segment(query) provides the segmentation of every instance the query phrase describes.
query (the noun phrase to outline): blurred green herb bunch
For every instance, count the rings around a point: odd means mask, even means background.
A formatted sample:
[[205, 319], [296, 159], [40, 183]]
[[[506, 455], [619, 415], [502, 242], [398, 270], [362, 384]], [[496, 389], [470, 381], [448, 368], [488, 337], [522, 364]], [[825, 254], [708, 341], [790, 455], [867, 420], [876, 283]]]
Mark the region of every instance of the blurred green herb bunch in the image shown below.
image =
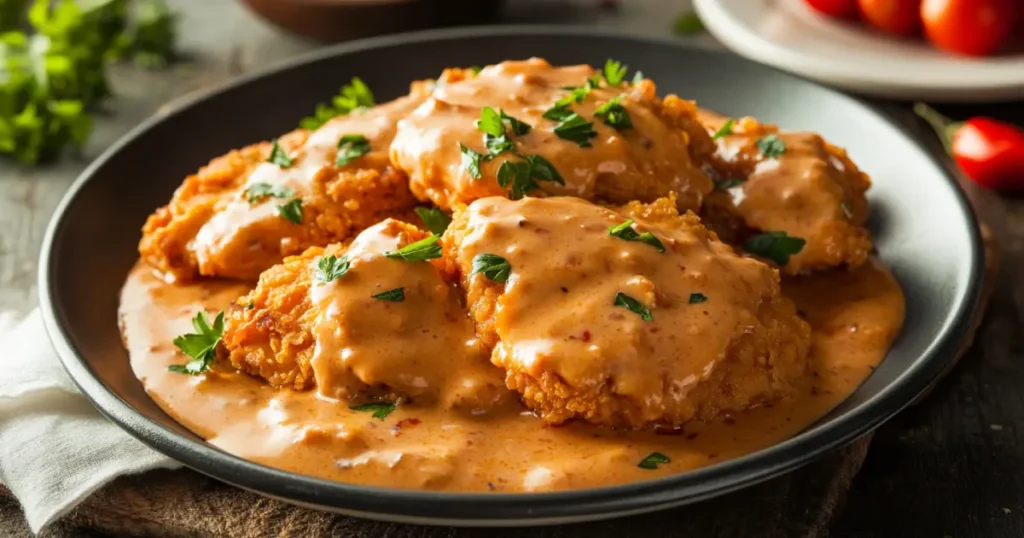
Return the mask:
[[82, 147], [92, 131], [91, 112], [101, 100], [111, 95], [105, 67], [110, 63], [129, 59], [142, 66], [162, 66], [174, 60], [174, 49], [176, 17], [162, 0], [0, 0], [0, 153], [28, 165], [57, 159], [67, 145]]

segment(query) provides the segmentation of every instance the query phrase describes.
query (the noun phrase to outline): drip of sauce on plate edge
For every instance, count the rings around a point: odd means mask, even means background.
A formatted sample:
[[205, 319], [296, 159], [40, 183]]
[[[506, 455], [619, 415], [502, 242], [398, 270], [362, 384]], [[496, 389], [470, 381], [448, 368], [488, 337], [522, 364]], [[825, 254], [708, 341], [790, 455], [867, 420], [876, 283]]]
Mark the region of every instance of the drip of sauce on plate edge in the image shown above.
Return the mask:
[[[183, 362], [171, 342], [178, 335], [190, 331], [190, 320], [198, 310], [220, 311], [248, 289], [245, 284], [205, 283], [177, 286], [163, 282], [143, 263], [132, 269], [121, 295], [120, 322], [133, 369], [151, 397], [172, 417], [214, 445], [240, 457], [293, 472], [351, 483], [401, 488], [455, 491], [549, 491], [614, 485], [676, 474], [751, 453], [789, 438], [820, 418], [854, 391], [881, 361], [901, 329], [904, 313], [903, 293], [889, 271], [875, 259], [852, 271], [832, 271], [783, 279], [783, 289], [812, 327], [811, 372], [806, 384], [790, 399], [707, 423], [692, 423], [670, 435], [648, 432], [610, 430], [576, 422], [553, 428], [517, 407], [478, 417], [431, 407], [399, 406], [384, 421], [318, 396], [315, 391], [276, 390], [262, 381], [218, 363], [207, 375], [191, 377], [167, 371], [167, 366]], [[652, 471], [636, 465], [654, 451], [672, 458]]]

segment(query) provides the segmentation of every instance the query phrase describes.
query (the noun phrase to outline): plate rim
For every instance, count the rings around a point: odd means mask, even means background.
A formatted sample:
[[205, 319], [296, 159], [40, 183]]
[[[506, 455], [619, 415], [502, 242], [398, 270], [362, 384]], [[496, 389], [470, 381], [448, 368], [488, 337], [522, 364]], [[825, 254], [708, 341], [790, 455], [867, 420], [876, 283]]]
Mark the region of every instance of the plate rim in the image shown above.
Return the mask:
[[862, 76], [852, 76], [841, 64], [779, 44], [748, 28], [737, 19], [721, 0], [692, 0], [694, 9], [698, 12], [708, 31], [731, 50], [747, 59], [826, 84], [879, 97], [946, 102], [965, 102], [996, 101], [1024, 98], [1024, 74], [1017, 80], [1003, 80], [979, 85], [964, 81], [973, 80], [973, 75], [964, 77], [948, 76], [909, 83], [896, 81], [877, 72], [868, 72]]
[[873, 398], [824, 429], [814, 426], [784, 441], [748, 455], [689, 472], [639, 482], [590, 489], [539, 493], [470, 493], [409, 490], [357, 485], [297, 474], [242, 459], [205, 442], [187, 437], [147, 418], [107, 387], [94, 373], [85, 356], [74, 349], [56, 295], [56, 245], [69, 207], [94, 174], [127, 145], [161, 122], [194, 105], [267, 76], [335, 56], [351, 54], [380, 47], [489, 36], [565, 36], [613, 38], [673, 47], [714, 56], [734, 56], [726, 52], [688, 46], [685, 42], [669, 38], [633, 35], [625, 31], [561, 25], [497, 25], [438, 29], [375, 37], [329, 46], [282, 61], [178, 101], [139, 124], [104, 151], [73, 182], [53, 212], [43, 240], [37, 273], [38, 297], [46, 331], [66, 372], [92, 404], [123, 430], [154, 449], [203, 474], [267, 496], [310, 507], [381, 520], [422, 524], [523, 526], [587, 521], [640, 513], [695, 502], [744, 488], [791, 471], [855, 440], [905, 408], [937, 378], [970, 334], [972, 313], [979, 307], [984, 276], [982, 246], [974, 210], [948, 169], [904, 127], [867, 102], [792, 73], [762, 66], [853, 102], [906, 137], [939, 172], [968, 225], [971, 256], [968, 281], [946, 326], [913, 363]]

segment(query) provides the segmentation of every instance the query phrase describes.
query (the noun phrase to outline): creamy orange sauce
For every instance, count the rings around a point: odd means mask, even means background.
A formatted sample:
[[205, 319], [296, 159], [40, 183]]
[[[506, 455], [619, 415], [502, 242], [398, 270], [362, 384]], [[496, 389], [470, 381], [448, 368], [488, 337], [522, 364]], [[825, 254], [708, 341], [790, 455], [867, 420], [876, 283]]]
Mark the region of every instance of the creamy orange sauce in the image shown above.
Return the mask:
[[[483, 107], [491, 107], [532, 126], [528, 134], [509, 135], [521, 155], [541, 155], [557, 169], [566, 185], [545, 181], [537, 182], [545, 193], [622, 202], [635, 199], [648, 201], [671, 192], [678, 193], [681, 206], [697, 210], [703, 195], [712, 190], [710, 181], [691, 160], [688, 134], [659, 115], [652, 84], [648, 81], [634, 86], [624, 82], [615, 87], [602, 86], [593, 89], [578, 102], [571, 103], [571, 109], [591, 123], [596, 135], [582, 148], [579, 143], [558, 137], [554, 129], [559, 123], [542, 115], [570, 93], [567, 87], [583, 87], [597, 72], [588, 65], [553, 67], [545, 61], [535, 58], [523, 61], [509, 61], [484, 68], [477, 76], [450, 82], [443, 81], [420, 107], [400, 122], [391, 150], [392, 162], [409, 174], [411, 191], [445, 209], [486, 196], [503, 195], [507, 189], [499, 186], [495, 176], [505, 160], [520, 161], [507, 152], [480, 165], [481, 178], [473, 178], [464, 167], [459, 144], [486, 155], [484, 136], [477, 127]], [[598, 107], [618, 97], [630, 118], [633, 127], [618, 129], [593, 116]]]
[[[434, 265], [424, 262], [412, 262], [386, 257], [386, 253], [402, 248], [400, 223], [389, 220], [367, 229], [356, 238], [344, 254], [351, 265], [347, 274], [328, 283], [315, 281], [310, 291], [314, 307], [319, 313], [312, 329], [316, 345], [311, 361], [319, 396], [330, 399], [347, 400], [359, 398], [366, 389], [386, 387], [385, 392], [399, 395], [420, 404], [441, 403], [444, 408], [462, 408], [473, 414], [484, 413], [507, 397], [500, 371], [488, 362], [486, 353], [453, 288], [446, 283]], [[400, 302], [378, 300], [371, 296], [401, 288], [405, 298]]]
[[[384, 421], [349, 409], [346, 404], [306, 391], [279, 390], [219, 362], [211, 372], [196, 378], [168, 372], [167, 366], [184, 362], [171, 343], [175, 336], [190, 331], [190, 319], [199, 310], [220, 311], [248, 289], [243, 285], [217, 284], [169, 285], [141, 264], [131, 272], [122, 293], [121, 322], [133, 369], [152, 398], [175, 419], [222, 449], [239, 456], [287, 470], [340, 481], [391, 487], [462, 491], [541, 491], [593, 487], [637, 481], [683, 472], [762, 449], [798, 433], [849, 395], [883, 358], [902, 325], [904, 302], [899, 286], [882, 264], [874, 260], [851, 272], [831, 272], [784, 279], [783, 288], [812, 327], [810, 365], [813, 374], [792, 398], [706, 423], [691, 422], [671, 436], [647, 431], [620, 431], [573, 422], [554, 428], [514, 406], [483, 416], [446, 411], [442, 406], [399, 405]], [[638, 469], [637, 463], [654, 451], [670, 456], [671, 462], [653, 470]], [[384, 245], [366, 245], [365, 252], [378, 251]], [[323, 301], [339, 292], [324, 290]], [[368, 285], [360, 294], [377, 288]]]
[[[575, 198], [528, 198], [517, 201], [496, 197], [480, 199], [467, 208], [468, 216], [455, 222], [468, 231], [458, 242], [459, 263], [466, 269], [479, 254], [496, 254], [508, 260], [512, 272], [502, 291], [493, 318], [497, 341], [492, 362], [536, 381], [550, 371], [571, 395], [564, 401], [543, 406], [558, 420], [573, 416], [601, 424], [622, 426], [679, 425], [697, 416], [704, 417], [777, 399], [804, 375], [808, 329], [789, 304], [780, 299], [777, 273], [763, 263], [735, 254], [729, 246], [714, 240], [694, 216], [677, 217], [670, 205], [665, 222], [634, 216], [634, 233], [651, 233], [663, 248], [610, 235], [609, 229], [628, 221], [624, 214]], [[615, 302], [622, 293], [647, 309], [648, 319]], [[480, 273], [472, 276], [468, 292], [472, 300], [476, 286], [488, 283]]]
[[[246, 274], [237, 267], [220, 267], [228, 263], [236, 265], [247, 258], [246, 252], [258, 248], [265, 243], [273, 245], [271, 250], [278, 251], [277, 243], [290, 240], [289, 234], [295, 234], [294, 226], [283, 226], [278, 207], [292, 199], [308, 199], [342, 168], [359, 167], [381, 169], [389, 165], [388, 149], [394, 136], [398, 119], [408, 114], [424, 100], [423, 94], [414, 94], [377, 106], [334, 118], [310, 134], [303, 145], [288, 155], [293, 164], [287, 168], [271, 162], [262, 163], [251, 173], [238, 193], [228, 204], [201, 227], [191, 243], [202, 274]], [[335, 166], [339, 141], [346, 135], [361, 135], [369, 141], [370, 151], [342, 167]], [[257, 184], [266, 184], [274, 187], [290, 189], [293, 195], [282, 198], [269, 196], [251, 203], [245, 190]]]

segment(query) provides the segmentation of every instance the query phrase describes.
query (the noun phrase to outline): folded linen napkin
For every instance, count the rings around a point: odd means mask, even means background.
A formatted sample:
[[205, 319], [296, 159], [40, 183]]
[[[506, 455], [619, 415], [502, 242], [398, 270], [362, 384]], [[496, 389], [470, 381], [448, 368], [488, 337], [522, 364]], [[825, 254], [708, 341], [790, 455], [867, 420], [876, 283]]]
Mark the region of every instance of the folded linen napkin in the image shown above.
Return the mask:
[[20, 320], [13, 312], [0, 312], [0, 481], [10, 489], [20, 502], [31, 530], [37, 533], [44, 527], [69, 511], [95, 491], [118, 476], [137, 473], [157, 468], [175, 468], [181, 465], [136, 440], [103, 417], [79, 391], [62, 367], [44, 330], [41, 313], [36, 309]]

